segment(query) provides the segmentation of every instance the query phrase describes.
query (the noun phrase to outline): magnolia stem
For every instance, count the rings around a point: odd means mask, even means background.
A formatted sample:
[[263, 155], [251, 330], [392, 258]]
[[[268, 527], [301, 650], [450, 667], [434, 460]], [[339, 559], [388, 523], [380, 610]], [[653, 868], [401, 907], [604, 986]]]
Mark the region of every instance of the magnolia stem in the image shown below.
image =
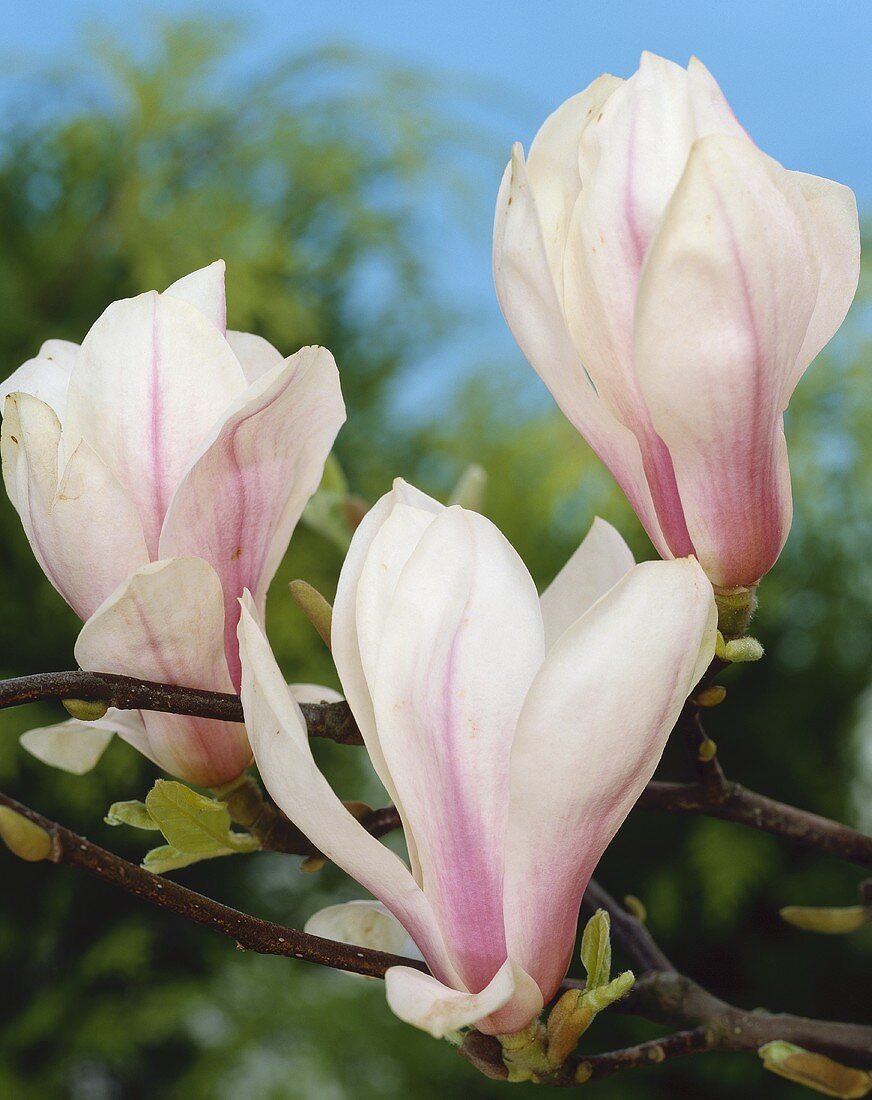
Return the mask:
[[[700, 761], [698, 747], [706, 738], [696, 706], [688, 703], [676, 726], [694, 748], [697, 759], [697, 783], [680, 784], [651, 781], [639, 801], [640, 808], [676, 813], [704, 815], [733, 821], [853, 862], [864, 867], [872, 867], [872, 837], [835, 821], [776, 801], [725, 779], [716, 757]], [[238, 696], [111, 675], [79, 671], [36, 674], [0, 682], [0, 709], [43, 700], [75, 698], [104, 702], [116, 708], [152, 710], [234, 721], [242, 720], [242, 707]], [[362, 738], [346, 703], [302, 704], [310, 736], [323, 737], [345, 745], [362, 745]], [[377, 811], [379, 821], [368, 819], [364, 823], [380, 836], [401, 824], [395, 810], [390, 807]], [[302, 849], [299, 854], [314, 855], [314, 851], [304, 847], [298, 835], [279, 850], [296, 852], [295, 844]], [[718, 671], [718, 662], [713, 662], [710, 674]]]

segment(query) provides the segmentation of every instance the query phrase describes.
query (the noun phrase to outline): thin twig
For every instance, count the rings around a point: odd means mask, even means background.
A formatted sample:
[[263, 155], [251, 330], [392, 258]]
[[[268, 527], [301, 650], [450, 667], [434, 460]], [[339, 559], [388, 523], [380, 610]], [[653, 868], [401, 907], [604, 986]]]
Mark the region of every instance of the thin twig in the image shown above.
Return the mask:
[[404, 965], [426, 970], [420, 961], [332, 941], [246, 914], [201, 895], [170, 879], [154, 874], [106, 850], [0, 792], [0, 804], [20, 814], [46, 831], [52, 840], [51, 861], [81, 868], [137, 897], [232, 938], [240, 949], [304, 960], [333, 968], [379, 978], [393, 965]]
[[[130, 677], [74, 670], [61, 672], [41, 673], [0, 681], [0, 709], [41, 701], [71, 699], [103, 702], [108, 706], [120, 709], [154, 711], [236, 722], [243, 722], [242, 703], [237, 695], [135, 679]], [[300, 704], [311, 736], [323, 737], [345, 745], [363, 745], [361, 735], [346, 703]]]

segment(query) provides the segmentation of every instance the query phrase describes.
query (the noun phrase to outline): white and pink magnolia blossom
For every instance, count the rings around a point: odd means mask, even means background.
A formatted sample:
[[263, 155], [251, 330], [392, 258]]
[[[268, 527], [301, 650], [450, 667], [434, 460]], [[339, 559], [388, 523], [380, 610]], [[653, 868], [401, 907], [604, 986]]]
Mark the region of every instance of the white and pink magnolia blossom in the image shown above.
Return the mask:
[[529, 1023], [557, 990], [571, 958], [581, 897], [599, 858], [654, 771], [681, 705], [713, 655], [716, 617], [711, 586], [694, 558], [637, 565], [615, 530], [599, 521], [541, 600], [528, 571], [505, 537], [486, 518], [457, 506], [446, 508], [399, 480], [368, 514], [355, 534], [340, 578], [333, 615], [332, 648], [340, 679], [373, 764], [403, 821], [410, 867], [370, 835], [345, 809], [313, 761], [303, 718], [279, 671], [249, 599], [239, 622], [243, 707], [259, 772], [278, 805], [324, 854], [355, 878], [381, 902], [330, 908], [307, 925], [311, 931], [397, 951], [410, 936], [432, 974], [392, 967], [385, 978], [388, 1001], [398, 1016], [438, 1036], [471, 1023], [490, 1033], [514, 1032]]
[[[151, 292], [111, 304], [79, 345], [50, 340], [3, 384], [2, 466], [6, 488], [45, 575], [85, 624], [75, 650], [82, 668], [227, 692], [239, 688], [240, 670], [236, 632], [239, 596], [249, 589], [259, 610], [306, 501], [316, 489], [344, 412], [336, 365], [325, 348], [307, 347], [287, 359], [260, 337], [226, 330], [224, 265], [221, 260], [176, 282], [163, 293]], [[88, 726], [87, 744], [72, 762], [85, 768], [114, 729], [170, 773], [198, 784], [213, 785], [234, 779], [250, 762], [250, 749], [243, 725], [150, 712], [140, 715], [111, 713], [97, 726]], [[34, 751], [58, 759], [50, 729], [31, 739]], [[83, 727], [74, 721], [64, 726], [70, 736]]]
[[606, 74], [553, 112], [537, 134], [526, 160], [516, 145], [497, 202], [494, 236], [494, 274], [500, 306], [518, 343], [564, 413], [614, 474], [663, 558], [695, 554], [716, 587], [753, 586], [775, 563], [789, 531], [793, 510], [782, 414], [802, 373], [838, 329], [854, 295], [860, 270], [857, 206], [850, 189], [828, 180], [785, 169], [758, 148], [738, 123], [715, 80], [696, 58], [685, 69], [646, 52], [636, 73], [626, 81]]

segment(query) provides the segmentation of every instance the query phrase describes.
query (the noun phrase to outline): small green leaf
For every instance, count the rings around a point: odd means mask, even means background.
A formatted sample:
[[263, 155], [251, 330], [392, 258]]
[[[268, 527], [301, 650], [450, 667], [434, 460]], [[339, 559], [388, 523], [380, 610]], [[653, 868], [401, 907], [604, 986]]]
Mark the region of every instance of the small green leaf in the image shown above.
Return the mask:
[[626, 994], [634, 983], [634, 975], [630, 970], [622, 973], [614, 979], [594, 989], [585, 989], [582, 996], [583, 1001], [595, 1013], [601, 1012]]
[[115, 802], [110, 806], [104, 819], [105, 823], [112, 826], [127, 825], [144, 830], [159, 830], [160, 827], [151, 815], [145, 803], [137, 800]]
[[146, 797], [146, 808], [171, 846], [186, 855], [225, 854], [216, 850], [224, 848], [240, 852], [256, 850], [259, 842], [248, 834], [231, 832], [231, 818], [226, 804], [196, 792], [182, 783], [159, 779]]
[[586, 990], [591, 991], [608, 984], [611, 966], [610, 921], [608, 913], [600, 908], [588, 922], [583, 932], [581, 948], [581, 959], [587, 974]]
[[143, 869], [150, 871], [155, 874], [161, 874], [186, 867], [192, 864], [208, 859], [236, 854], [233, 848], [217, 847], [209, 852], [189, 853], [181, 852], [171, 845], [164, 845], [149, 851], [144, 858], [142, 864]]

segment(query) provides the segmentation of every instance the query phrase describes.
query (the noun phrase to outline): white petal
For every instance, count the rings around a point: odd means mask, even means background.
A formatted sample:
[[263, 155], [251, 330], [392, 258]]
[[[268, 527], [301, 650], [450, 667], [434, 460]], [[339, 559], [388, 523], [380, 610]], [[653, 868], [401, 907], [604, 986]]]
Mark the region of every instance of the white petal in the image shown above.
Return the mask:
[[[362, 648], [367, 648], [367, 667], [375, 667], [385, 613], [380, 602], [391, 599], [399, 573], [417, 542], [417, 537], [443, 508], [441, 504], [398, 478], [392, 490], [381, 498], [368, 512], [354, 534], [339, 577], [332, 616], [331, 650], [344, 692], [364, 740], [373, 767], [405, 823], [403, 807], [384, 759], [374, 718], [370, 688], [364, 669]], [[406, 829], [410, 861], [414, 875], [420, 881], [420, 869], [412, 831]], [[391, 520], [395, 531], [394, 540], [379, 540], [381, 528]], [[360, 581], [365, 570], [370, 579], [362, 590]], [[398, 537], [401, 525], [407, 537]]]
[[81, 439], [87, 440], [121, 484], [138, 509], [151, 556], [155, 556], [163, 518], [182, 475], [204, 437], [229, 406], [246, 388], [241, 366], [220, 332], [194, 307], [174, 296], [151, 293], [112, 304], [94, 325], [83, 342], [81, 356], [71, 375], [63, 441], [63, 454], [68, 457]]
[[821, 268], [818, 296], [805, 338], [793, 369], [787, 375], [781, 403], [786, 406], [792, 391], [807, 367], [833, 336], [843, 321], [856, 291], [860, 269], [860, 234], [856, 198], [849, 188], [829, 180], [795, 172], [790, 174], [806, 199]]
[[239, 360], [248, 383], [250, 384], [275, 367], [284, 360], [284, 356], [264, 338], [254, 334], [229, 330], [226, 334], [227, 341]]
[[310, 683], [290, 683], [289, 688], [296, 701], [301, 704], [335, 703], [344, 701], [344, 697], [339, 692], [332, 688]]
[[531, 688], [519, 722], [512, 755], [511, 802], [506, 848], [505, 913], [509, 952], [537, 980], [547, 1002], [556, 991], [572, 954], [578, 910], [586, 884], [601, 854], [652, 775], [684, 701], [713, 655], [717, 618], [711, 586], [695, 559], [648, 563], [636, 566], [556, 641]]
[[[385, 975], [386, 995], [390, 1008], [402, 1020], [429, 1033], [436, 1038], [443, 1038], [446, 1034], [474, 1024], [480, 1025], [505, 1007], [517, 997], [519, 1002], [511, 1017], [505, 1016], [507, 1032], [515, 1021], [520, 1021], [510, 1030], [519, 1030], [537, 1016], [542, 1007], [541, 996], [526, 974], [508, 958], [486, 987], [476, 994], [445, 986], [434, 977], [408, 967], [392, 967]], [[494, 1034], [495, 1028], [482, 1028]]]
[[509, 761], [516, 723], [528, 688], [544, 657], [544, 637], [538, 599], [533, 581], [518, 555], [492, 523], [480, 515], [454, 506], [442, 512], [423, 533], [399, 576], [382, 629], [373, 699], [380, 742], [390, 776], [397, 789], [421, 862], [424, 890], [436, 910], [448, 949], [466, 986], [481, 989], [505, 957], [502, 894], [503, 844], [508, 803]]
[[516, 145], [498, 196], [494, 233], [494, 279], [502, 312], [521, 350], [547, 386], [561, 410], [614, 475], [662, 556], [671, 556], [671, 551], [660, 525], [645, 475], [639, 443], [631, 431], [618, 421], [593, 388], [571, 338], [546, 256], [535, 198], [529, 185], [521, 148]]
[[56, 415], [45, 403], [25, 393], [16, 393], [7, 398], [0, 442], [5, 485], [36, 557], [49, 580], [81, 618], [87, 618], [129, 573], [147, 561], [148, 555], [137, 512], [119, 483], [89, 445], [82, 441], [72, 454], [58, 484], [58, 451], [62, 434]]
[[195, 308], [224, 335], [226, 328], [225, 261], [217, 260], [206, 267], [193, 272], [176, 281], [164, 291], [164, 294], [184, 301]]
[[[223, 600], [219, 578], [205, 561], [195, 558], [176, 558], [150, 564], [137, 571], [109, 597], [85, 624], [76, 643], [75, 654], [82, 669], [129, 676], [152, 681], [225, 692], [233, 690], [224, 655]], [[251, 758], [244, 727], [236, 723], [150, 712], [144, 714], [148, 744], [136, 746], [168, 772], [203, 786], [215, 786], [234, 779], [245, 769]]]
[[247, 587], [261, 610], [265, 604], [267, 589], [283, 557], [304, 505], [319, 486], [325, 462], [345, 415], [337, 368], [331, 353], [320, 347], [308, 347], [286, 359], [255, 382], [228, 408], [195, 453], [173, 497], [159, 540], [160, 557], [195, 555], [207, 559], [219, 576], [224, 590], [226, 651], [232, 679], [238, 687], [239, 673], [236, 630], [239, 597]]
[[261, 778], [278, 806], [326, 857], [340, 866], [388, 907], [417, 943], [432, 969], [448, 980], [455, 979], [430, 904], [401, 860], [369, 834], [341, 803], [317, 767], [311, 753], [305, 721], [286, 684], [255, 615], [250, 597], [244, 598], [239, 626], [240, 651], [242, 659], [242, 702], [248, 732]]
[[545, 631], [546, 650], [550, 649], [559, 636], [632, 568], [635, 563], [632, 553], [623, 538], [613, 526], [597, 516], [587, 534], [577, 549], [541, 596], [541, 607]]
[[786, 537], [790, 519], [790, 488], [781, 427], [782, 390], [802, 345], [817, 297], [820, 269], [805, 201], [790, 174], [744, 139], [714, 135], [696, 142], [685, 172], [648, 253], [637, 300], [635, 366], [656, 430], [670, 450], [688, 527], [697, 555], [714, 584], [726, 587], [753, 584], [772, 566]]
[[70, 376], [80, 350], [79, 345], [63, 340], [48, 340], [41, 347], [36, 357], [28, 360], [0, 385], [0, 410], [9, 394], [15, 392], [25, 392], [45, 402], [56, 414], [59, 420], [63, 422]]
[[624, 81], [606, 74], [596, 79], [583, 91], [567, 100], [546, 119], [532, 142], [527, 160], [527, 173], [541, 223], [543, 239], [558, 297], [563, 299], [563, 260], [572, 211], [582, 186], [582, 179], [579, 172], [579, 146], [583, 131], [596, 120], [607, 99]]
[[[22, 733], [20, 743], [25, 750], [43, 763], [75, 775], [82, 775], [92, 770], [99, 760], [115, 733], [111, 725], [83, 722], [73, 718], [55, 725], [36, 728]], [[105, 718], [99, 721], [105, 724]]]
[[304, 931], [310, 934], [344, 943], [411, 958], [423, 960], [422, 956], [402, 925], [381, 902], [365, 900], [355, 900], [347, 903], [333, 905], [319, 911], [307, 920]]

